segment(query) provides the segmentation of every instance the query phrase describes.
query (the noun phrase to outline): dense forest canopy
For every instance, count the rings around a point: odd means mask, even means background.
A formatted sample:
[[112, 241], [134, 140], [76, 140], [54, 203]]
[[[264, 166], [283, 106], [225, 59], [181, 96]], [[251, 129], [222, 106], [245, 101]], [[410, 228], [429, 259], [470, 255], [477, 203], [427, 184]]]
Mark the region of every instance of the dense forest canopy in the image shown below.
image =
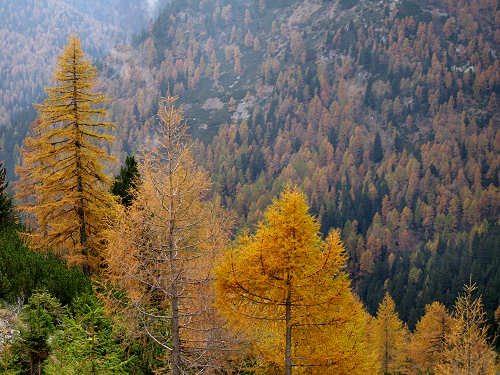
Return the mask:
[[[171, 2], [151, 26], [136, 38], [134, 46], [107, 57], [108, 94], [116, 99], [113, 104], [114, 120], [122, 124], [115, 151], [129, 152], [154, 139], [156, 101], [169, 90], [180, 97], [193, 133], [199, 140], [198, 160], [212, 173], [216, 191], [223, 196], [225, 204], [236, 212], [242, 226], [256, 224], [264, 208], [288, 181], [298, 184], [310, 198], [314, 212], [321, 218], [323, 234], [333, 227], [341, 227], [351, 258], [350, 269], [358, 291], [373, 313], [385, 290], [391, 290], [403, 317], [413, 328], [426, 304], [438, 298], [449, 306], [470, 275], [481, 283], [491, 319], [499, 300], [498, 246], [490, 246], [498, 243], [500, 115], [498, 111], [500, 82], [498, 53], [500, 16], [497, 1], [409, 1], [376, 3], [372, 1], [223, 1]], [[140, 58], [134, 57], [133, 51], [140, 51]]]
[[[0, 60], [0, 153], [9, 180], [14, 180], [14, 166], [20, 162], [20, 145], [28, 132], [37, 129], [37, 112], [29, 107], [41, 94], [55, 65], [50, 62], [67, 36], [65, 26], [78, 23], [84, 49], [92, 55], [100, 74], [96, 87], [111, 99], [106, 107], [115, 125], [114, 141], [102, 149], [126, 162], [114, 184], [113, 193], [120, 195], [125, 206], [119, 220], [138, 220], [134, 233], [117, 234], [113, 241], [144, 237], [146, 249], [161, 237], [148, 237], [156, 221], [143, 219], [158, 208], [147, 206], [162, 190], [144, 165], [144, 155], [162, 141], [162, 127], [158, 117], [163, 97], [175, 96], [188, 126], [189, 162], [206, 171], [204, 197], [212, 197], [234, 222], [230, 237], [258, 233], [267, 210], [288, 185], [304, 193], [323, 239], [338, 228], [347, 253], [347, 270], [353, 288], [373, 320], [363, 316], [371, 345], [388, 348], [380, 365], [393, 372], [455, 371], [447, 359], [461, 349], [457, 332], [465, 328], [461, 315], [468, 310], [477, 320], [477, 353], [484, 353], [486, 368], [494, 363], [486, 340], [500, 330], [500, 5], [498, 0], [388, 0], [230, 0], [112, 1], [109, 7], [101, 2], [72, 0], [40, 2], [50, 6], [30, 8], [27, 1], [11, 2], [0, 0], [0, 14], [8, 14], [6, 32], [0, 32], [0, 45], [6, 53]], [[163, 308], [171, 296], [167, 290], [163, 299], [146, 287], [151, 309]], [[428, 357], [417, 357], [431, 328], [435, 344]], [[35, 21], [23, 30], [19, 14]], [[119, 165], [107, 163], [103, 170], [119, 173]], [[376, 339], [386, 335], [395, 338], [389, 343]], [[155, 322], [155, 328], [164, 333], [165, 326]], [[32, 55], [29, 65], [19, 62]], [[131, 272], [143, 276], [143, 268]]]

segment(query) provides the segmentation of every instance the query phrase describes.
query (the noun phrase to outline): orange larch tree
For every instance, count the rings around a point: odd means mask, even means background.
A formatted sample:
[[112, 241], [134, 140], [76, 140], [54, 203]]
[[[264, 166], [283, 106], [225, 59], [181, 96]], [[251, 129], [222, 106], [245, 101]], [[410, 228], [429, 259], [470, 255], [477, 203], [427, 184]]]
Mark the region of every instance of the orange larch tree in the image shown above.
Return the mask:
[[210, 185], [208, 175], [192, 160], [191, 145], [181, 111], [174, 106], [175, 98], [169, 97], [159, 104], [159, 136], [151, 152], [146, 152], [139, 166], [141, 181], [134, 193], [135, 199], [128, 209], [116, 204], [115, 209], [117, 213], [106, 236], [108, 244], [106, 253], [107, 279], [126, 292], [131, 310], [138, 323], [153, 340], [168, 352], [167, 366], [173, 375], [199, 373], [215, 373], [218, 367], [223, 366], [224, 359], [236, 349], [227, 331], [223, 327], [223, 321], [217, 317], [213, 302], [213, 267], [220, 257], [229, 233], [230, 220], [217, 202], [209, 199]]
[[438, 302], [434, 302], [426, 306], [424, 315], [417, 324], [415, 331], [411, 336], [409, 347], [409, 355], [413, 369], [419, 373], [426, 373], [431, 372], [434, 366], [440, 361], [444, 351], [445, 345], [445, 338], [449, 333], [451, 329], [451, 319], [447, 313], [444, 305]]
[[319, 224], [308, 212], [308, 207], [304, 194], [296, 190], [288, 189], [266, 210], [264, 222], [260, 223], [254, 236], [242, 235], [233, 249], [228, 251], [224, 259], [216, 268], [217, 306], [235, 329], [246, 334], [253, 345], [256, 355], [262, 357], [264, 365], [273, 367], [280, 373], [291, 375], [293, 370], [295, 374], [365, 374], [374, 371], [375, 364], [365, 341], [367, 316], [361, 305], [352, 294], [348, 277], [344, 270], [347, 257], [338, 231], [333, 231], [324, 242], [320, 237]]
[[496, 359], [497, 355], [493, 347], [488, 340], [488, 327], [486, 324], [486, 315], [480, 297], [474, 298], [473, 294], [477, 288], [475, 284], [469, 282], [464, 288], [464, 293], [457, 298], [452, 316], [451, 329], [445, 336], [444, 349], [439, 362], [434, 368], [434, 374], [439, 375], [493, 375], [497, 373], [496, 366]]
[[403, 372], [407, 366], [406, 348], [408, 343], [408, 331], [405, 325], [399, 318], [395, 308], [395, 304], [389, 293], [386, 293], [379, 306], [374, 324], [373, 332], [375, 344], [375, 350], [382, 367], [382, 374], [395, 373]]
[[58, 67], [54, 77], [55, 86], [46, 89], [49, 97], [38, 107], [39, 119], [33, 126], [31, 136], [25, 140], [21, 151], [22, 165], [15, 168], [20, 180], [17, 184], [17, 197], [23, 201], [19, 208], [35, 219], [36, 223], [31, 232], [25, 234], [33, 248], [40, 249], [52, 249], [67, 259], [69, 263], [77, 264], [88, 274], [98, 269], [102, 259], [102, 243], [99, 236], [104, 228], [104, 218], [113, 200], [109, 191], [111, 180], [103, 171], [103, 161], [113, 161], [102, 144], [112, 142], [113, 136], [104, 133], [115, 125], [103, 120], [106, 110], [101, 107], [106, 99], [100, 92], [93, 91], [97, 74], [96, 70], [85, 57], [80, 41], [76, 36], [71, 36], [59, 59]]

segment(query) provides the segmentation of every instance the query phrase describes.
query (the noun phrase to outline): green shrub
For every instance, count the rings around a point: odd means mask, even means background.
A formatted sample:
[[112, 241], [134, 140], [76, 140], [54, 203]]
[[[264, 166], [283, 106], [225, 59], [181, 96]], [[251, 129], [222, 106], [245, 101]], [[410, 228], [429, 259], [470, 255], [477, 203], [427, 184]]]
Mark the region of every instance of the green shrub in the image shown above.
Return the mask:
[[112, 375], [131, 374], [127, 366], [129, 361], [133, 359], [125, 360], [125, 354], [121, 346], [120, 340], [116, 340], [116, 335], [114, 331], [111, 318], [107, 317], [103, 305], [94, 294], [84, 294], [74, 299], [71, 310], [66, 315], [60, 331], [53, 337], [53, 351], [43, 370], [47, 375], [82, 374], [80, 375], [103, 374]]
[[16, 228], [8, 227], [0, 231], [0, 298], [12, 304], [21, 295], [28, 299], [36, 289], [44, 289], [54, 296], [64, 305], [70, 303], [75, 296], [91, 289], [91, 282], [78, 268], [68, 268], [65, 263], [57, 259], [50, 253], [42, 254], [36, 253], [27, 248], [19, 237]]

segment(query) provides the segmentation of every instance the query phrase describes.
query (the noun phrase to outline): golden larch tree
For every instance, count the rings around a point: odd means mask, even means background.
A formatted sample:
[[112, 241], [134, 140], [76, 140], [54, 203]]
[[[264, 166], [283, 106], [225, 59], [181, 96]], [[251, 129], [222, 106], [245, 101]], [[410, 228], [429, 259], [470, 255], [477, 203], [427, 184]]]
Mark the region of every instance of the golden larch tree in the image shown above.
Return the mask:
[[145, 153], [139, 164], [140, 182], [134, 193], [135, 199], [130, 207], [116, 206], [117, 214], [107, 234], [107, 279], [125, 291], [138, 322], [155, 342], [168, 351], [167, 366], [171, 374], [213, 373], [220, 367], [224, 366], [225, 360], [231, 352], [229, 346], [232, 342], [214, 308], [213, 267], [220, 257], [228, 237], [231, 220], [216, 200], [208, 199], [211, 188], [209, 177], [194, 161], [191, 154], [191, 145], [182, 113], [174, 104], [176, 98], [168, 97], [159, 104], [159, 135], [151, 151]]
[[496, 374], [496, 359], [497, 355], [492, 346], [488, 341], [488, 327], [486, 324], [486, 314], [483, 308], [481, 298], [474, 298], [473, 295], [477, 288], [475, 284], [469, 282], [464, 288], [464, 293], [457, 298], [452, 316], [451, 329], [449, 333], [445, 336], [445, 346], [443, 354], [439, 363], [435, 367], [433, 372], [437, 375], [492, 375]]
[[254, 348], [257, 357], [262, 359], [262, 366], [272, 366], [277, 373], [289, 375], [294, 374], [366, 374], [374, 371], [375, 363], [368, 350], [366, 340], [367, 315], [351, 292], [350, 282], [344, 270], [347, 257], [338, 231], [333, 231], [324, 242], [321, 238], [318, 221], [310, 215], [304, 194], [296, 190], [288, 189], [265, 211], [265, 221], [260, 223], [255, 235], [244, 234], [238, 239], [234, 248], [228, 250], [224, 259], [216, 268], [217, 305], [222, 314], [230, 321], [232, 327], [246, 336]]
[[99, 92], [93, 91], [97, 73], [82, 50], [80, 40], [75, 36], [71, 36], [60, 57], [53, 81], [55, 85], [46, 89], [48, 96], [44, 103], [38, 106], [39, 118], [21, 149], [22, 165], [15, 168], [19, 178], [17, 185], [17, 195], [24, 203], [19, 207], [33, 218], [36, 224], [26, 236], [33, 248], [40, 249], [51, 249], [65, 257], [70, 264], [77, 264], [88, 274], [97, 269], [102, 261], [100, 234], [104, 227], [104, 217], [112, 202], [112, 198], [109, 191], [111, 180], [103, 171], [102, 161], [114, 159], [107, 154], [103, 144], [111, 142], [114, 137], [104, 133], [115, 125], [103, 119], [107, 112], [101, 107], [106, 98]]
[[414, 332], [411, 336], [409, 347], [409, 358], [411, 362], [413, 372], [419, 374], [424, 374], [431, 373], [433, 369], [441, 359], [445, 348], [445, 337], [449, 334], [451, 327], [451, 319], [446, 310], [446, 308], [441, 302], [435, 302], [426, 306], [424, 315], [417, 324]]
[[395, 304], [389, 293], [386, 293], [378, 308], [376, 319], [373, 325], [374, 334], [375, 347], [381, 366], [382, 373], [399, 373], [404, 371], [407, 365], [406, 354], [406, 347], [408, 343], [408, 331], [405, 325], [399, 318], [395, 308]]

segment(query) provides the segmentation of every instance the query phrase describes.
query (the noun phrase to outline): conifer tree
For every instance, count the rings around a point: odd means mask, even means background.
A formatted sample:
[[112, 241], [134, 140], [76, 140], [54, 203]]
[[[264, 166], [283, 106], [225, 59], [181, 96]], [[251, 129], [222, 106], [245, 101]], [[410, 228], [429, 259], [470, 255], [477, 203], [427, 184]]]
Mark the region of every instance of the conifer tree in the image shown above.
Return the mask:
[[44, 374], [51, 375], [71, 375], [75, 374], [86, 375], [102, 374], [111, 375], [126, 374], [130, 373], [126, 367], [127, 363], [124, 359], [124, 353], [113, 329], [111, 318], [106, 316], [103, 306], [93, 294], [84, 294], [74, 299], [72, 311], [63, 316], [62, 329], [56, 333], [52, 339], [52, 353], [44, 367]]
[[380, 162], [383, 158], [383, 151], [380, 134], [377, 132], [375, 137], [372, 151], [371, 156], [372, 161], [376, 163]]
[[426, 306], [424, 315], [417, 324], [415, 331], [412, 335], [409, 347], [409, 355], [414, 369], [420, 374], [430, 373], [437, 363], [441, 360], [445, 346], [445, 337], [450, 333], [451, 320], [444, 305], [438, 302], [434, 302]]
[[483, 308], [481, 298], [474, 298], [473, 294], [477, 288], [475, 284], [469, 282], [464, 288], [464, 293], [457, 298], [452, 317], [451, 330], [445, 337], [445, 348], [440, 362], [435, 367], [433, 372], [437, 375], [492, 375], [496, 374], [496, 359], [497, 355], [488, 340], [488, 327], [486, 324], [486, 314]]
[[318, 222], [309, 214], [304, 194], [288, 188], [266, 211], [264, 222], [260, 223], [255, 235], [241, 235], [234, 249], [228, 252], [216, 270], [216, 284], [218, 292], [217, 306], [230, 321], [232, 326], [249, 337], [258, 356], [263, 357], [264, 363], [279, 369], [279, 373], [290, 375], [294, 372], [298, 374], [360, 374], [373, 373], [375, 366], [365, 342], [367, 317], [351, 292], [350, 283], [344, 269], [346, 265], [346, 255], [338, 231], [331, 232], [326, 242], [321, 239]]
[[125, 207], [129, 207], [131, 204], [133, 199], [133, 195], [130, 189], [135, 189], [137, 186], [137, 182], [139, 178], [138, 168], [137, 163], [133, 155], [128, 155], [125, 161], [125, 165], [120, 169], [120, 173], [116, 176], [111, 189], [112, 194], [120, 197], [122, 203]]
[[6, 353], [3, 354], [4, 358], [10, 358], [9, 365], [10, 369], [4, 368], [7, 374], [16, 374], [16, 370], [22, 370], [18, 373], [34, 375], [41, 375], [43, 372], [43, 364], [50, 354], [51, 351], [50, 338], [60, 323], [63, 314], [63, 310], [58, 300], [47, 292], [42, 291], [34, 293], [29, 299], [28, 302], [23, 308], [20, 318], [22, 323], [19, 327], [20, 334], [15, 336], [14, 340]]
[[389, 293], [386, 293], [378, 308], [374, 329], [374, 333], [376, 344], [376, 350], [380, 361], [382, 365], [382, 374], [395, 374], [400, 372], [405, 368], [406, 362], [406, 355], [405, 351], [408, 340], [408, 332], [404, 324], [399, 318], [395, 308], [395, 304]]
[[8, 183], [6, 179], [6, 171], [2, 161], [0, 161], [0, 229], [10, 224], [13, 220], [13, 206], [11, 198], [7, 191]]
[[181, 111], [174, 106], [176, 98], [168, 97], [160, 104], [158, 129], [160, 134], [156, 145], [151, 151], [146, 153], [140, 163], [141, 184], [137, 188], [137, 196], [128, 209], [116, 204], [117, 216], [107, 236], [108, 245], [106, 258], [108, 279], [124, 290], [130, 300], [130, 307], [139, 324], [156, 343], [169, 352], [167, 366], [173, 375], [189, 373], [213, 373], [224, 361], [230, 341], [222, 322], [217, 316], [213, 304], [212, 273], [213, 265], [219, 258], [228, 236], [228, 221], [219, 204], [209, 199], [210, 182], [205, 172], [196, 165], [191, 155], [187, 126], [183, 119]]
[[78, 264], [87, 274], [98, 269], [101, 259], [101, 243], [99, 235], [104, 225], [103, 218], [113, 199], [109, 192], [111, 179], [103, 172], [102, 161], [107, 160], [115, 160], [105, 152], [103, 143], [112, 142], [113, 136], [105, 134], [114, 124], [102, 120], [106, 113], [102, 106], [106, 98], [94, 89], [97, 72], [83, 53], [80, 41], [76, 36], [71, 36], [60, 57], [54, 78], [55, 86], [46, 89], [48, 96], [44, 103], [38, 106], [39, 120], [32, 130], [32, 136], [25, 141], [22, 150], [22, 165], [15, 169], [20, 178], [17, 188], [18, 197], [25, 200], [21, 208], [35, 219], [36, 225], [32, 232], [26, 235], [33, 247], [39, 249], [52, 249], [67, 258], [69, 264]]

